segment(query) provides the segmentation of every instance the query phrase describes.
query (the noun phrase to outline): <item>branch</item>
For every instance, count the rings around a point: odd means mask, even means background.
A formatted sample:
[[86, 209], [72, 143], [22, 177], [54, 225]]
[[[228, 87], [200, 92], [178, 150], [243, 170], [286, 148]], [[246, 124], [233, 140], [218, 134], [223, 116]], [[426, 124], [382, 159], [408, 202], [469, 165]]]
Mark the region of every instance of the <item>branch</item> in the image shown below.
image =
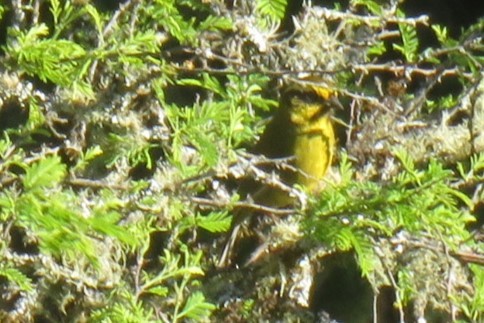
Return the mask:
[[381, 15], [383, 16], [363, 16], [347, 12], [341, 12], [336, 10], [332, 10], [327, 8], [319, 8], [318, 12], [320, 16], [325, 18], [329, 20], [342, 20], [346, 21], [351, 20], [356, 20], [362, 22], [367, 25], [373, 26], [377, 23], [381, 24], [385, 23], [389, 23], [402, 24], [414, 26], [421, 24], [426, 26], [429, 25], [429, 16], [425, 15], [420, 16], [415, 18], [402, 18], [394, 16], [393, 14], [389, 16]]
[[283, 209], [275, 208], [253, 203], [249, 202], [240, 202], [230, 203], [218, 201], [211, 199], [202, 198], [198, 197], [191, 196], [186, 198], [187, 200], [199, 205], [202, 205], [217, 208], [225, 208], [230, 207], [250, 209], [257, 212], [261, 212], [269, 214], [280, 215], [285, 215], [294, 214], [298, 210], [293, 208], [291, 209]]

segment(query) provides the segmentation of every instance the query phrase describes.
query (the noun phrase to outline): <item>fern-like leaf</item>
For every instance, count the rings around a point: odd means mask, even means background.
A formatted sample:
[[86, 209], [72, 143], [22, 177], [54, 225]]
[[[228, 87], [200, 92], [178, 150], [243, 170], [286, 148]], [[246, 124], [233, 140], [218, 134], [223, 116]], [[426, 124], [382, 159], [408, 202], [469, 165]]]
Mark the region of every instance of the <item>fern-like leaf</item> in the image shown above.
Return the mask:
[[257, 0], [256, 7], [257, 11], [262, 17], [267, 16], [271, 18], [276, 21], [280, 21], [284, 16], [287, 5], [287, 0]]

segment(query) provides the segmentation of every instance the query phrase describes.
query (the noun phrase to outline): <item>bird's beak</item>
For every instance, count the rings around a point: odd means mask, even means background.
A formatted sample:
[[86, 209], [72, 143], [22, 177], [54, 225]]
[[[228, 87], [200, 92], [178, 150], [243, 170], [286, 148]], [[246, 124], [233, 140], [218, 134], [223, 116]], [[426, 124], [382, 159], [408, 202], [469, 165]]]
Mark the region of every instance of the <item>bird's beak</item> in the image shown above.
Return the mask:
[[341, 110], [344, 110], [344, 108], [340, 101], [339, 100], [336, 96], [332, 96], [329, 100], [332, 106]]

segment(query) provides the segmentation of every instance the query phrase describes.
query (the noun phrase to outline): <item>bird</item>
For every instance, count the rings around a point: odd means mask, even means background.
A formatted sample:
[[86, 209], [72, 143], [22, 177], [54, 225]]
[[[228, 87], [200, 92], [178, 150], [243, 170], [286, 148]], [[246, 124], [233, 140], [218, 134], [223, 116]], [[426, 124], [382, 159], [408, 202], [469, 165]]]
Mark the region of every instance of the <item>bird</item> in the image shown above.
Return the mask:
[[[315, 193], [322, 188], [321, 183], [332, 163], [336, 141], [332, 118], [332, 112], [335, 107], [342, 108], [335, 91], [311, 79], [301, 79], [287, 82], [281, 91], [279, 107], [267, 125], [254, 149], [254, 153], [264, 156], [270, 159], [287, 159], [292, 167], [286, 167], [278, 170], [280, 180], [285, 185], [291, 187], [297, 184], [309, 193]], [[283, 190], [272, 186], [264, 185], [250, 194], [253, 202], [258, 205], [274, 208], [284, 208], [295, 204], [295, 197], [290, 194], [289, 190]], [[223, 268], [230, 266], [232, 259], [232, 253], [241, 225], [252, 214], [247, 210], [241, 210], [234, 215], [231, 232], [216, 267]]]

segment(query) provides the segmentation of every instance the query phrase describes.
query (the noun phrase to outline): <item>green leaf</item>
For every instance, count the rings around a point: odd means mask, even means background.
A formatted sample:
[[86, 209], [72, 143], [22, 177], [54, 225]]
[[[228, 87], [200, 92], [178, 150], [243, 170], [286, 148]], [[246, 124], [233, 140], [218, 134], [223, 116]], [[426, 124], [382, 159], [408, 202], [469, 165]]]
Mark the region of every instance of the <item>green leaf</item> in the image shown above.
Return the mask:
[[137, 242], [135, 240], [125, 227], [118, 225], [118, 221], [121, 219], [121, 215], [117, 212], [113, 211], [109, 211], [102, 213], [97, 211], [94, 217], [89, 220], [90, 225], [95, 232], [101, 233], [108, 236], [113, 237], [121, 241], [127, 245], [133, 245]]
[[225, 94], [225, 89], [219, 81], [214, 77], [206, 73], [202, 73], [202, 80], [196, 79], [182, 79], [177, 81], [178, 86], [179, 85], [185, 85], [198, 86], [214, 92], [222, 96]]
[[367, 51], [367, 55], [369, 56], [373, 55], [375, 56], [379, 56], [385, 53], [386, 51], [386, 47], [384, 42], [383, 41], [379, 41], [375, 43], [372, 46], [368, 47]]
[[199, 25], [199, 29], [202, 30], [207, 30], [211, 31], [218, 30], [231, 30], [235, 27], [233, 27], [233, 23], [230, 19], [225, 17], [209, 16], [209, 17]]
[[87, 4], [83, 7], [93, 20], [96, 27], [97, 31], [100, 36], [102, 36], [104, 25], [103, 20], [101, 16], [97, 10], [94, 6], [90, 4]]
[[62, 10], [60, 6], [60, 1], [58, 0], [50, 0], [51, 8], [50, 10], [54, 19], [55, 26], [56, 25], [57, 25], [61, 16]]
[[408, 62], [416, 62], [418, 55], [418, 51], [419, 43], [417, 35], [416, 27], [408, 24], [399, 24], [399, 27], [402, 39], [402, 45], [393, 44], [393, 48], [402, 53], [405, 57]]
[[219, 153], [216, 146], [213, 141], [206, 137], [205, 134], [199, 133], [196, 135], [191, 135], [190, 138], [192, 142], [196, 145], [198, 151], [201, 155], [207, 166], [211, 167], [216, 165], [218, 161], [219, 157]]
[[31, 279], [15, 268], [10, 268], [5, 266], [5, 264], [1, 264], [3, 265], [0, 265], [0, 277], [2, 276], [7, 279], [10, 283], [17, 285], [19, 289], [26, 292], [30, 292], [33, 291], [33, 288]]
[[44, 124], [45, 120], [44, 114], [43, 114], [42, 110], [35, 100], [32, 100], [29, 107], [29, 114], [27, 126], [28, 129], [35, 129], [43, 124]]
[[287, 4], [287, 0], [256, 0], [256, 9], [258, 13], [262, 16], [268, 16], [276, 21], [280, 21], [284, 16], [286, 10]]
[[26, 34], [20, 34], [19, 39], [21, 43], [18, 45], [30, 45], [36, 42], [39, 38], [43, 36], [47, 36], [49, 34], [49, 30], [46, 24], [41, 23], [41, 24], [33, 26]]
[[166, 297], [168, 295], [169, 291], [170, 290], [166, 287], [162, 286], [155, 286], [155, 287], [147, 289], [146, 292], [149, 293], [162, 297]]
[[66, 169], [65, 165], [61, 163], [60, 157], [56, 156], [51, 156], [44, 159], [34, 164], [27, 169], [24, 178], [23, 183], [26, 189], [32, 190], [37, 188], [48, 187], [52, 187], [56, 185], [61, 181], [62, 181], [66, 174]]
[[196, 219], [196, 224], [200, 227], [210, 232], [218, 233], [219, 232], [224, 232], [228, 231], [231, 225], [232, 219], [231, 215], [230, 217], [227, 212], [213, 212], [208, 215], [204, 216], [197, 214]]
[[212, 304], [205, 301], [204, 295], [200, 292], [195, 292], [188, 298], [182, 311], [177, 315], [176, 319], [189, 318], [195, 320], [199, 320], [210, 315], [212, 311], [216, 310], [216, 306]]
[[448, 36], [448, 31], [446, 27], [444, 27], [435, 24], [431, 26], [432, 29], [435, 33], [437, 37], [437, 38], [441, 44], [445, 44], [447, 42]]

